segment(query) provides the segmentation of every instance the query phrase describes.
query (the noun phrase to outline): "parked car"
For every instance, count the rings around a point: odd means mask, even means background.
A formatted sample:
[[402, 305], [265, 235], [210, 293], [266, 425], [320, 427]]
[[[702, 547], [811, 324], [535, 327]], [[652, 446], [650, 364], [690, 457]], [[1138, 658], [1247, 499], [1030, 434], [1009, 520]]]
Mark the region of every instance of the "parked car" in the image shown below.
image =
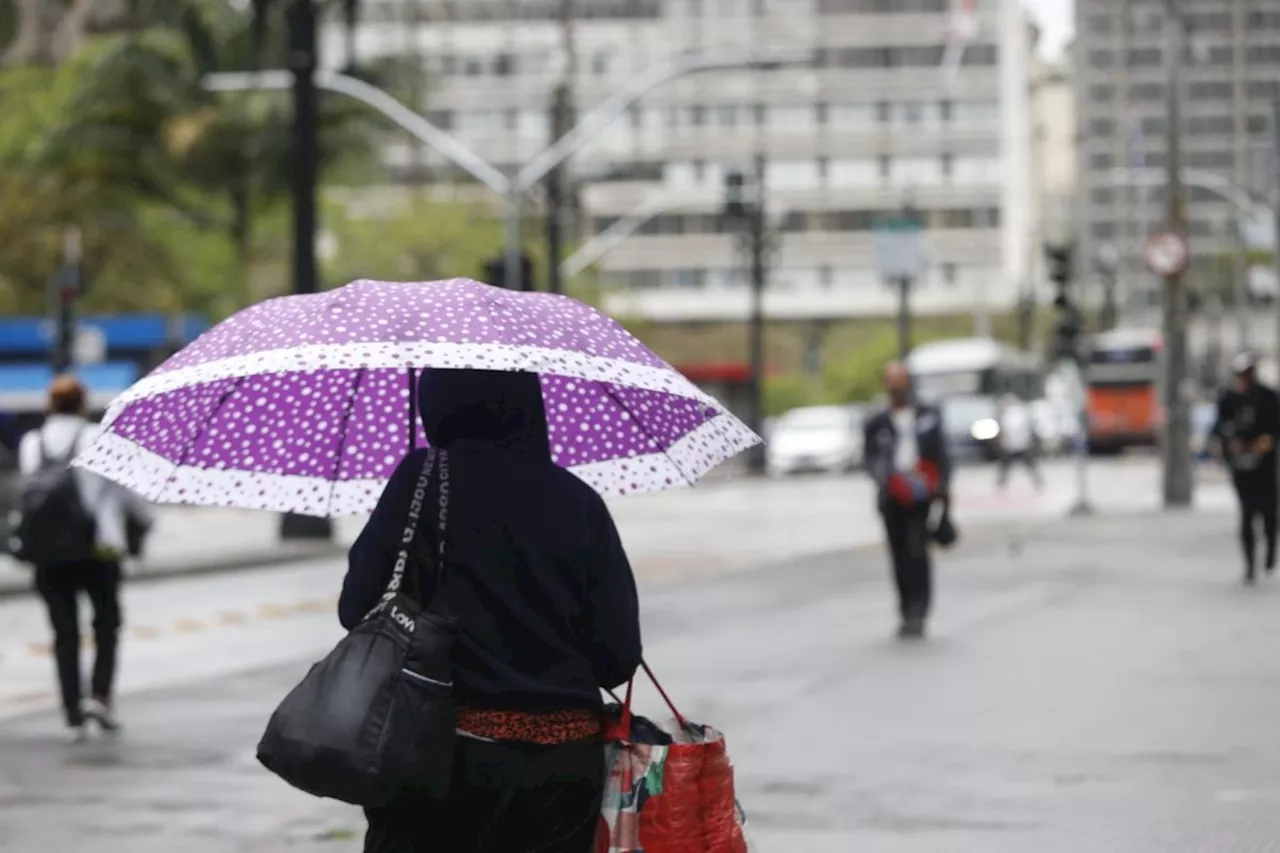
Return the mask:
[[957, 460], [976, 459], [990, 461], [998, 458], [999, 452], [998, 440], [1000, 431], [997, 400], [993, 397], [976, 395], [964, 395], [944, 398], [940, 403], [942, 416], [952, 454]]
[[772, 476], [778, 477], [805, 472], [841, 473], [853, 470], [863, 464], [863, 416], [860, 408], [849, 406], [814, 406], [794, 409], [777, 418], [772, 425], [766, 451], [767, 471]]

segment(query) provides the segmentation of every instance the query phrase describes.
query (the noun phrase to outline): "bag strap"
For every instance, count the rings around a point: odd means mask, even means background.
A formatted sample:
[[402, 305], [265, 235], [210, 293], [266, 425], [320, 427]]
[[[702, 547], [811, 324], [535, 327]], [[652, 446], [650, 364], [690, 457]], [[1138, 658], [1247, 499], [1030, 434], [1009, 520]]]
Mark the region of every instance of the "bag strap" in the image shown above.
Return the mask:
[[412, 552], [419, 539], [419, 527], [423, 505], [433, 469], [437, 470], [439, 499], [438, 510], [438, 545], [436, 561], [438, 584], [443, 575], [446, 540], [449, 496], [449, 469], [447, 452], [429, 448], [411, 498], [407, 519], [393, 571], [386, 588], [378, 604], [367, 614], [366, 619], [383, 610], [399, 593], [404, 584]]
[[[646, 661], [642, 660], [641, 665], [644, 672], [652, 682], [671, 711], [682, 730], [687, 730], [690, 726], [688, 720], [680, 713]], [[622, 712], [618, 728], [628, 737], [630, 736], [632, 717], [632, 705], [635, 677], [628, 681], [627, 689], [622, 703]]]
[[38, 444], [40, 455], [39, 469], [43, 470], [56, 465], [68, 465], [75, 457], [85, 430], [87, 426], [83, 424], [78, 427], [64, 458], [55, 458], [48, 450], [44, 426], [37, 431]]

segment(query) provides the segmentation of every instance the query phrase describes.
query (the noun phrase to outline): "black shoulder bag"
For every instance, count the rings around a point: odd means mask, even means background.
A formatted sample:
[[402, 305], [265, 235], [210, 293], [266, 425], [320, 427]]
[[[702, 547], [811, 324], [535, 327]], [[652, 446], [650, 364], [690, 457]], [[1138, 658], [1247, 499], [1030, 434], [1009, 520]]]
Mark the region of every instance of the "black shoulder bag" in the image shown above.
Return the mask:
[[[441, 798], [449, 791], [456, 729], [450, 656], [458, 632], [456, 621], [438, 605], [443, 578], [449, 475], [447, 453], [430, 449], [413, 494], [406, 526], [393, 573], [382, 599], [360, 624], [311, 670], [275, 711], [258, 746], [258, 761], [291, 785], [310, 794], [365, 807], [383, 807], [410, 790]], [[414, 587], [424, 567], [418, 525], [431, 473], [438, 463], [439, 547], [435, 559], [437, 582], [430, 608], [424, 608], [404, 589], [406, 574]]]

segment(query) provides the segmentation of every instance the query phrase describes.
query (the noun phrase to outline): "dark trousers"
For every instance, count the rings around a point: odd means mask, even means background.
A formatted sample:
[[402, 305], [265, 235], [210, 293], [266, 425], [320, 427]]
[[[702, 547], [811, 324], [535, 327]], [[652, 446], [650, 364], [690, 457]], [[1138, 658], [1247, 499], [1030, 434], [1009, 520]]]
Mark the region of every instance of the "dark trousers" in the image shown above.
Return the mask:
[[1007, 483], [1009, 473], [1014, 464], [1020, 464], [1026, 467], [1031, 478], [1036, 488], [1041, 488], [1042, 482], [1034, 450], [1002, 453], [999, 460], [998, 485], [1002, 487]]
[[1266, 566], [1271, 567], [1275, 565], [1277, 538], [1277, 475], [1272, 464], [1265, 463], [1257, 470], [1233, 472], [1233, 481], [1240, 505], [1240, 539], [1244, 552], [1247, 572], [1250, 576], [1254, 574], [1256, 563], [1255, 521], [1260, 517], [1266, 541]]
[[80, 708], [83, 688], [81, 677], [80, 655], [79, 594], [83, 591], [94, 609], [92, 626], [96, 652], [90, 687], [92, 697], [110, 703], [116, 668], [118, 637], [122, 621], [119, 594], [121, 571], [119, 563], [92, 560], [78, 563], [36, 568], [36, 589], [45, 602], [54, 637], [54, 650], [65, 717], [69, 726], [84, 723]]
[[366, 809], [369, 825], [364, 853], [594, 853], [605, 780], [605, 750], [599, 739], [556, 746], [489, 743], [459, 736], [450, 795], [445, 800], [411, 799], [384, 809]]
[[904, 507], [890, 503], [883, 513], [898, 596], [900, 613], [903, 619], [925, 619], [930, 611], [932, 591], [932, 574], [929, 547], [928, 521], [930, 508], [928, 504], [914, 507]]

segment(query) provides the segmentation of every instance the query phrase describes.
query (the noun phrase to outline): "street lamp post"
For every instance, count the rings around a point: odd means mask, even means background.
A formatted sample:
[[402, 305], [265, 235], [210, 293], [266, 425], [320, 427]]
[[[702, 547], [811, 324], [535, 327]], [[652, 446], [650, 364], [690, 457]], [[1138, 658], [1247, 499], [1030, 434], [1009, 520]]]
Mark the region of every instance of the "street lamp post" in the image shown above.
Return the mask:
[[[314, 80], [316, 88], [345, 95], [368, 105], [447, 158], [504, 198], [506, 286], [520, 290], [521, 271], [520, 214], [523, 197], [569, 156], [573, 155], [647, 93], [677, 77], [715, 70], [744, 69], [768, 70], [813, 63], [813, 52], [778, 51], [758, 54], [681, 54], [637, 76], [583, 117], [569, 132], [530, 161], [513, 179], [506, 176], [461, 142], [380, 89], [351, 76], [335, 72], [315, 71]], [[206, 90], [231, 92], [291, 89], [293, 82], [290, 71], [216, 73], [206, 76], [204, 83]]]
[[[1186, 290], [1183, 271], [1177, 270], [1165, 276], [1164, 309], [1165, 372], [1164, 380], [1165, 420], [1163, 459], [1163, 502], [1166, 507], [1182, 507], [1191, 505], [1193, 492], [1189, 416], [1185, 385], [1187, 374]], [[1181, 170], [1181, 73], [1184, 23], [1175, 0], [1166, 0], [1165, 33], [1167, 159], [1166, 164], [1167, 229], [1186, 239], [1185, 199]]]

